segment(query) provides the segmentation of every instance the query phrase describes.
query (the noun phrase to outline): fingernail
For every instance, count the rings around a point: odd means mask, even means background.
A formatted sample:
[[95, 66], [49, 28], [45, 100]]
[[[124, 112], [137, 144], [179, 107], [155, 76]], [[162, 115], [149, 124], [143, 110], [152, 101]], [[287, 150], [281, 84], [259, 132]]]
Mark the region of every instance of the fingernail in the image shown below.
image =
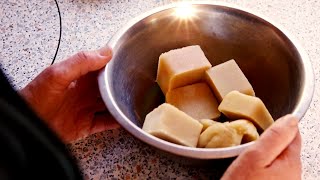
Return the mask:
[[98, 50], [98, 51], [101, 56], [112, 56], [112, 49], [110, 47], [106, 46], [103, 47]]
[[285, 117], [283, 117], [285, 122], [287, 125], [292, 127], [297, 126], [298, 122], [298, 118], [297, 118], [294, 116], [290, 114], [286, 115]]

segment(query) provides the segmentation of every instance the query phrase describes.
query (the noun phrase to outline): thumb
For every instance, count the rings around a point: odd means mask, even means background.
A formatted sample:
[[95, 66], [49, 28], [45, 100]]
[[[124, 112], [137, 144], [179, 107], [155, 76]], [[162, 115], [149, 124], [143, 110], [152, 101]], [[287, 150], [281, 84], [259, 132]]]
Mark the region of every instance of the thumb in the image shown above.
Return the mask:
[[71, 82], [78, 79], [82, 76], [90, 72], [98, 70], [102, 68], [111, 60], [112, 56], [112, 52], [111, 48], [107, 47], [104, 47], [100, 49], [95, 51], [81, 51], [65, 60], [59, 63], [52, 65], [49, 69], [49, 70], [54, 77], [53, 76], [54, 79], [59, 81], [59, 85], [63, 88], [64, 88], [68, 87]]
[[298, 119], [291, 115], [287, 115], [277, 120], [270, 128], [269, 128], [262, 134], [259, 140], [246, 151], [240, 155], [240, 159], [243, 158], [249, 158], [254, 159], [255, 164], [261, 167], [265, 167], [271, 164], [289, 145], [295, 138], [298, 131]]

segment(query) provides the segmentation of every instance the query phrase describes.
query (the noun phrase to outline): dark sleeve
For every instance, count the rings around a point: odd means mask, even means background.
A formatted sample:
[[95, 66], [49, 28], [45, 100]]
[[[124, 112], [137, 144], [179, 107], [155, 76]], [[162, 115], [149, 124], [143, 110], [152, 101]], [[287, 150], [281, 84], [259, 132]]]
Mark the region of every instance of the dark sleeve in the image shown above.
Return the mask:
[[50, 179], [60, 180], [65, 179], [71, 180], [76, 179], [81, 179], [81, 176], [72, 158], [68, 153], [65, 146], [33, 112], [30, 109], [22, 99], [13, 89], [8, 82], [1, 70], [0, 71], [0, 179]]

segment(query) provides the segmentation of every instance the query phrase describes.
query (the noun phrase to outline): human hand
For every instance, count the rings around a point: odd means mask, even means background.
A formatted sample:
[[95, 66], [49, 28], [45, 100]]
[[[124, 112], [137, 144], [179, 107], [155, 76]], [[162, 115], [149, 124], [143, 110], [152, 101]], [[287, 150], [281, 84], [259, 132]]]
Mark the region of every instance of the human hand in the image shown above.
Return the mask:
[[301, 137], [299, 132], [297, 119], [291, 115], [287, 115], [278, 120], [261, 135], [260, 139], [255, 142], [252, 146], [242, 153], [239, 156], [230, 166], [224, 174], [221, 180], [234, 180], [232, 179], [243, 180], [263, 179], [270, 180], [270, 179], [283, 180], [287, 179], [294, 180], [301, 179], [301, 162], [300, 158], [301, 144]]
[[61, 62], [53, 65], [47, 68], [42, 72], [24, 88], [19, 92], [22, 96], [36, 113], [66, 142], [68, 142], [82, 138], [94, 133], [110, 129], [116, 128], [119, 126], [107, 110], [100, 96], [97, 81], [97, 71], [106, 65], [110, 60], [112, 56], [112, 51], [107, 46], [99, 50], [88, 52], [80, 52]]

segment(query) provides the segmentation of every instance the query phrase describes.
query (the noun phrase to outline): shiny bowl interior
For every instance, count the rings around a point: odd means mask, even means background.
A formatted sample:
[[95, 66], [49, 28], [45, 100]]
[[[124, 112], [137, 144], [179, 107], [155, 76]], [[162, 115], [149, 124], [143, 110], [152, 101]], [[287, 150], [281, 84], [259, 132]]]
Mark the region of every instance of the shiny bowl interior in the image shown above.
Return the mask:
[[287, 32], [270, 22], [255, 13], [250, 12], [231, 5], [206, 3], [188, 3], [168, 6], [159, 8], [146, 13], [134, 19], [124, 27], [109, 41], [108, 45], [113, 48], [114, 54], [112, 61], [101, 72], [99, 78], [99, 85], [102, 96], [109, 110], [121, 125], [132, 134], [141, 140], [160, 149], [177, 155], [199, 159], [209, 159], [231, 157], [238, 155], [241, 151], [253, 143], [248, 143], [237, 147], [210, 149], [190, 148], [170, 143], [149, 135], [141, 130], [146, 114], [165, 101], [164, 96], [155, 81], [156, 77], [158, 59], [160, 54], [169, 50], [195, 44], [200, 45], [205, 54], [213, 66], [234, 58], [251, 83], [258, 97], [262, 99], [274, 119], [278, 118], [286, 114], [291, 113], [301, 118], [308, 108], [313, 94], [313, 73], [311, 65], [306, 54]]

